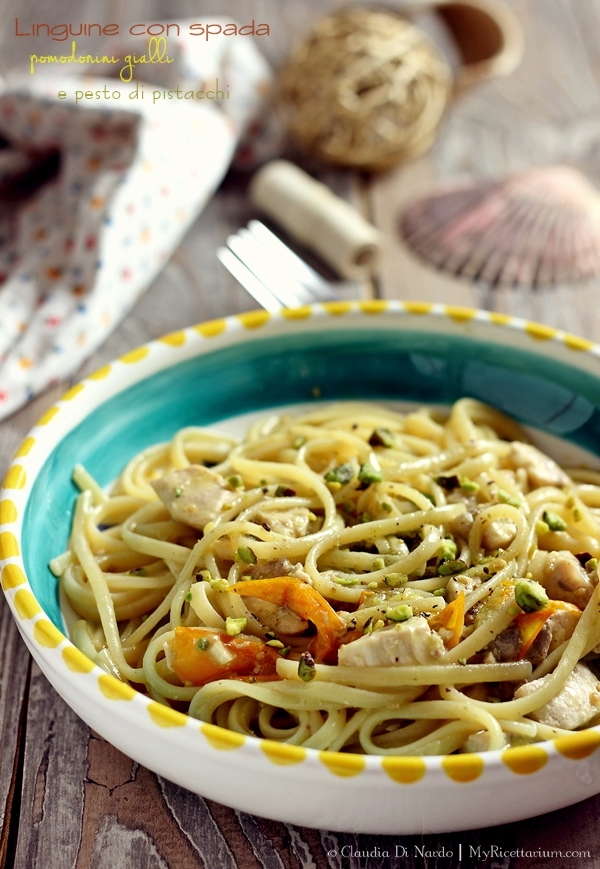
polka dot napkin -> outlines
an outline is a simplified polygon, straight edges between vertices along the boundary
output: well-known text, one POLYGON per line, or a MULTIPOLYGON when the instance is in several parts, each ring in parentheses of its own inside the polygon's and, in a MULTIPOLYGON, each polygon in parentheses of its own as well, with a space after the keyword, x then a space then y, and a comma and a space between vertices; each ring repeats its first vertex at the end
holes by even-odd
POLYGON ((11 77, 0 95, 0 135, 8 144, 0 150, 0 190, 10 190, 10 175, 33 155, 59 154, 59 173, 18 207, 4 201, 0 213, 0 419, 8 415, 45 388, 73 375, 85 359, 99 346, 153 280, 222 179, 232 159, 242 132, 253 124, 270 81, 268 66, 252 42, 245 38, 213 37, 209 43, 182 38, 169 43, 170 64, 167 79, 161 65, 144 67, 146 98, 130 98, 140 83, 75 75, 27 75, 11 77), (147 98, 158 86, 206 88, 218 78, 237 97, 232 100, 175 100, 147 98), (75 101, 75 91, 99 92, 106 86, 109 93, 118 92, 119 98, 75 101))

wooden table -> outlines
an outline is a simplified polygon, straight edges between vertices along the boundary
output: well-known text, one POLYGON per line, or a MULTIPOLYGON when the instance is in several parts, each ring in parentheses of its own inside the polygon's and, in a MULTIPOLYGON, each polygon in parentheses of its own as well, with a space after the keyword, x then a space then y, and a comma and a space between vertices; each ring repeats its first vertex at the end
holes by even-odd
MULTIPOLYGON (((307 867, 441 867, 467 866, 571 869, 600 866, 600 852, 596 843, 596 820, 600 813, 600 796, 553 814, 513 824, 451 835, 403 837, 356 836, 292 827, 234 811, 191 794, 132 762, 88 729, 60 699, 31 660, 2 599, 0 613, 0 868, 39 869, 183 869, 190 866, 211 869, 293 869, 307 867), (405 845, 407 857, 360 857, 366 852, 394 854, 405 845), (574 848, 588 855, 566 856, 574 848), (499 850, 521 854, 499 857, 499 850), (544 859, 540 852, 556 852, 544 859)), ((438 180, 466 172, 492 176, 550 162, 570 162, 600 183, 600 4, 595 0, 510 0, 526 31, 526 56, 518 71, 509 79, 493 81, 470 92, 452 107, 437 145, 428 156, 387 175, 371 179, 353 178, 342 172, 320 171, 321 177, 355 199, 387 236, 388 246, 376 286, 365 289, 384 298, 417 299, 479 306, 540 321, 600 341, 599 282, 534 291, 520 289, 490 290, 444 277, 415 261, 398 241, 397 222, 403 203, 438 180)), ((196 322, 249 309, 254 304, 215 259, 214 251, 228 233, 250 217, 243 178, 231 174, 146 295, 75 379, 146 340, 196 322)), ((202 0, 135 0, 70 3, 7 0, 0 39, 2 70, 26 51, 13 37, 15 14, 23 21, 122 21, 212 13, 218 5, 202 0)), ((268 21, 273 35, 261 44, 275 63, 285 54, 292 36, 306 28, 326 4, 317 0, 231 0, 223 6, 240 21, 268 21)), ((65 389, 65 384, 40 397, 0 426, 0 475, 30 426, 65 389)))

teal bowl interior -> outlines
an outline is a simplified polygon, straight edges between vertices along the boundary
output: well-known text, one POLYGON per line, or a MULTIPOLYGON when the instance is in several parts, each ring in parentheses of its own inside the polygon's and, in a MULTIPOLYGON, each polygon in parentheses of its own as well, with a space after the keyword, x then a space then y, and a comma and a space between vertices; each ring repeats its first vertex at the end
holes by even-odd
POLYGON ((56 582, 47 563, 66 547, 76 491, 71 479, 74 464, 82 463, 103 486, 115 478, 134 454, 152 444, 169 439, 178 428, 191 425, 205 425, 255 410, 317 399, 323 401, 358 399, 410 401, 425 404, 448 404, 468 395, 498 407, 521 422, 569 440, 600 455, 600 378, 568 365, 518 348, 438 333, 363 329, 294 334, 245 342, 210 352, 170 367, 144 379, 99 405, 57 445, 35 480, 25 513, 22 537, 25 568, 36 597, 56 626, 62 629, 56 582))

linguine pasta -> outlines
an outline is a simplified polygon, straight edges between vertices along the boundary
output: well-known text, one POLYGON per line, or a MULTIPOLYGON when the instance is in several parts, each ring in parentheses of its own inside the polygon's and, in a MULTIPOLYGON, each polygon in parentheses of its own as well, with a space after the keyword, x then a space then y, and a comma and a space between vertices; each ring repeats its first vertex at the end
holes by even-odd
POLYGON ((68 549, 51 563, 65 601, 76 614, 70 633, 75 645, 108 672, 163 703, 234 731, 323 750, 412 756, 492 749, 547 739, 592 724, 600 713, 600 688, 592 665, 600 639, 600 589, 596 565, 600 554, 600 475, 593 471, 565 471, 529 443, 524 429, 494 409, 465 397, 446 414, 426 408, 405 414, 366 402, 319 405, 306 414, 274 416, 252 425, 243 441, 196 426, 180 430, 170 443, 154 445, 133 458, 107 495, 80 465, 73 476, 80 489, 68 549))

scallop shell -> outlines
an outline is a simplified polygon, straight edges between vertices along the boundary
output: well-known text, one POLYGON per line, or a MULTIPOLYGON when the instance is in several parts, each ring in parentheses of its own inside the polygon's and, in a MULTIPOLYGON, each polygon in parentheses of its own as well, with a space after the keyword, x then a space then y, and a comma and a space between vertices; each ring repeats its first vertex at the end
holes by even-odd
POLYGON ((567 166, 549 166, 528 171, 501 181, 476 180, 431 194, 410 204, 401 217, 401 232, 408 246, 425 261, 454 275, 492 286, 521 286, 536 287, 584 280, 600 274, 600 195, 580 172, 567 166))

